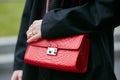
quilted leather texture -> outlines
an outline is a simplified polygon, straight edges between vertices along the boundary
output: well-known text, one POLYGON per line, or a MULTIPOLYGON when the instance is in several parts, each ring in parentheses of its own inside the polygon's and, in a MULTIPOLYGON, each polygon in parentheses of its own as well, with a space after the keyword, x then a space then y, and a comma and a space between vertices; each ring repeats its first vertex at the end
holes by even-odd
POLYGON ((84 35, 79 35, 65 38, 49 40, 43 39, 38 40, 37 42, 32 43, 31 42, 28 46, 25 54, 24 61, 27 63, 37 66, 48 68, 55 69, 59 70, 64 71, 72 72, 85 73, 87 69, 89 53, 89 47, 90 43, 88 35, 86 35, 82 34, 84 35), (56 53, 56 55, 50 55, 46 54, 49 47, 56 48, 58 49, 56 53))

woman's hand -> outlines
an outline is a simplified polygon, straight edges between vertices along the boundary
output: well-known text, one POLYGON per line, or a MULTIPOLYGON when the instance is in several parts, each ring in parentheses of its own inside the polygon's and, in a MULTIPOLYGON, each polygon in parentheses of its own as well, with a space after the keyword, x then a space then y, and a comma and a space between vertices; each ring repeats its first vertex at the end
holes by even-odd
POLYGON ((35 41, 36 41, 41 38, 41 26, 42 20, 37 20, 33 22, 26 33, 27 35, 27 42, 29 43, 35 41))
POLYGON ((11 80, 22 80, 22 76, 23 72, 22 70, 18 70, 14 71, 12 75, 11 80))

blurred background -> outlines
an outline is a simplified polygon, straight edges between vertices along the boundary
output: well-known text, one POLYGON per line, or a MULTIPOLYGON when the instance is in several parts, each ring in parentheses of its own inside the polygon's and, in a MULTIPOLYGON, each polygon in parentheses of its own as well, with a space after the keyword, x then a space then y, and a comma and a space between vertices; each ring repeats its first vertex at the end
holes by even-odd
MULTIPOLYGON (((19 29, 22 13, 22 12, 24 8, 25 0, 0 0, 0 80, 10 80, 12 73, 13 64, 14 56, 14 51, 17 39, 17 37, 19 29)), ((114 41, 115 45, 114 43, 115 49, 115 73, 117 77, 117 80, 120 80, 120 27, 118 27, 115 29, 114 36, 114 41)))
POLYGON ((14 51, 16 42, 19 29, 21 18, 23 9, 24 9, 25 0, 0 0, 0 80, 10 80, 12 74, 13 62, 14 51))

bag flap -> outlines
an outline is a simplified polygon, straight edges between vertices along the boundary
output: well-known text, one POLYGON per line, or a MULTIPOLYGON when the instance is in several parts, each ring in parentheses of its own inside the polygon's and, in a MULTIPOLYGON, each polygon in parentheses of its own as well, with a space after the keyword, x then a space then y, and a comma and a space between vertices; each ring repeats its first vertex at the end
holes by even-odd
POLYGON ((84 33, 83 35, 79 35, 70 37, 55 39, 41 39, 35 42, 29 44, 29 46, 32 45, 30 46, 43 47, 47 48, 50 47, 54 47, 52 48, 57 47, 59 49, 78 49, 83 42, 84 42, 85 37, 84 33))

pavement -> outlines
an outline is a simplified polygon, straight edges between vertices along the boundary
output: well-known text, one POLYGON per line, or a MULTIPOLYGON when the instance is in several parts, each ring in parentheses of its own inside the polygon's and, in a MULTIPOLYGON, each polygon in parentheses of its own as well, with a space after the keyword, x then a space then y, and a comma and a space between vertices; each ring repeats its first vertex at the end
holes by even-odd
MULTIPOLYGON (((14 55, 15 46, 17 39, 17 37, 15 36, 10 37, 12 36, 8 37, 0 37, 0 80, 10 80, 10 78, 12 74, 13 63, 14 55)), ((115 40, 114 44, 115 48, 114 46, 115 52, 115 72, 117 79, 118 80, 120 80, 120 68, 119 70, 120 66, 120 27, 119 27, 115 29, 114 36, 114 42, 115 40)))

